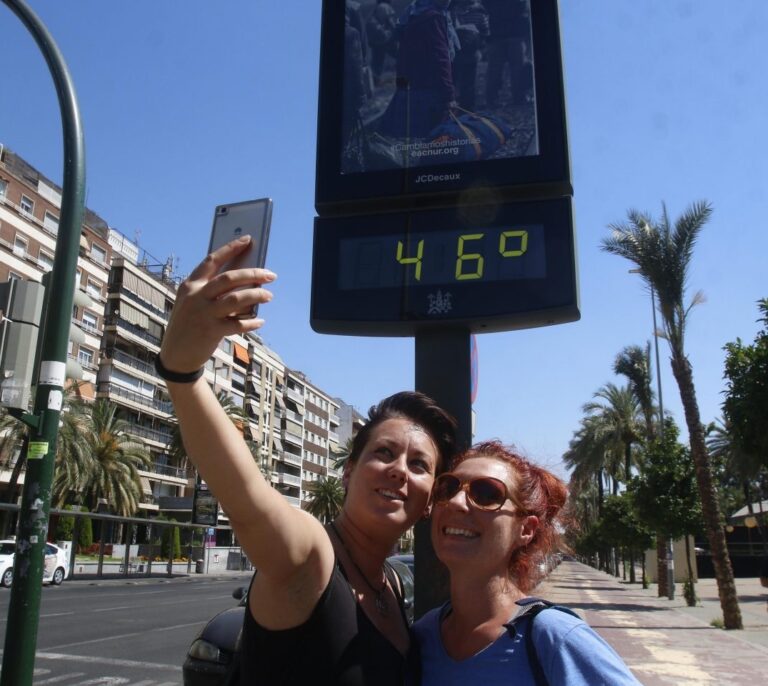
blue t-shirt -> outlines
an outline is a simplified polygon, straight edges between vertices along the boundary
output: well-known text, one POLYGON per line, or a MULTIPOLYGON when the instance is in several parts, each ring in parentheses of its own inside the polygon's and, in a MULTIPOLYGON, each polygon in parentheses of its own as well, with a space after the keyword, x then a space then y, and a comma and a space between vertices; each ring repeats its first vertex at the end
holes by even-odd
MULTIPOLYGON (((469 658, 457 661, 448 656, 441 640, 440 625, 443 608, 437 608, 424 615, 412 628, 421 653, 422 686, 470 686, 477 683, 486 686, 536 686, 526 651, 525 637, 530 621, 520 615, 509 624, 515 624, 515 631, 506 631, 493 643, 469 658)), ((533 639, 542 668, 551 686, 635 686, 640 684, 613 649, 581 619, 555 609, 547 609, 538 614, 533 625, 533 639)))

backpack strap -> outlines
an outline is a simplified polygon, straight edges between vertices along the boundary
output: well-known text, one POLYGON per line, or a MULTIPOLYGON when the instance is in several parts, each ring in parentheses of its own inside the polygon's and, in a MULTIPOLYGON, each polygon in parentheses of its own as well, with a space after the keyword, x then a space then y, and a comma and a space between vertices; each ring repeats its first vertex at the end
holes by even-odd
POLYGON ((539 613, 547 609, 554 609, 579 617, 576 613, 568 607, 557 605, 537 597, 529 597, 517 602, 519 606, 528 608, 505 626, 513 639, 519 632, 516 625, 518 621, 526 621, 524 636, 528 661, 536 686, 550 686, 540 661, 533 637, 534 620, 539 613))

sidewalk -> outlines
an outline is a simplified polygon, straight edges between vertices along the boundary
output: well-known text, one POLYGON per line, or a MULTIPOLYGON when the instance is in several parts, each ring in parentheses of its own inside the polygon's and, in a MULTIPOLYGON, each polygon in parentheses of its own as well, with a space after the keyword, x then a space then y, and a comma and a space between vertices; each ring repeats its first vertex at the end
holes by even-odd
POLYGON ((701 606, 689 609, 682 597, 682 586, 677 584, 675 601, 657 597, 656 585, 643 591, 640 584, 631 584, 577 562, 564 562, 536 589, 535 594, 556 603, 566 605, 577 611, 622 657, 644 686, 701 686, 712 685, 755 686, 768 681, 768 613, 766 609, 766 594, 756 579, 737 579, 736 583, 745 630, 741 631, 726 631, 712 627, 709 621, 722 618, 715 580, 705 579, 696 584, 701 606))

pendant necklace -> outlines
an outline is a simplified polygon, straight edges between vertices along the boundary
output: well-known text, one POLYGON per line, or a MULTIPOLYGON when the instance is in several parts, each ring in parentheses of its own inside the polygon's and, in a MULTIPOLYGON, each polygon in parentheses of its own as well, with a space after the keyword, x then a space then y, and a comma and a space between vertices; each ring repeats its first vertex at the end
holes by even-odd
POLYGON ((383 616, 387 616, 389 612, 389 602, 385 596, 385 592, 387 587, 387 579, 385 569, 382 564, 383 581, 381 586, 378 590, 370 583, 367 577, 355 561, 349 549, 337 529, 334 523, 330 521, 330 526, 346 553, 350 561, 366 585, 375 596, 375 607, 378 613, 383 616))

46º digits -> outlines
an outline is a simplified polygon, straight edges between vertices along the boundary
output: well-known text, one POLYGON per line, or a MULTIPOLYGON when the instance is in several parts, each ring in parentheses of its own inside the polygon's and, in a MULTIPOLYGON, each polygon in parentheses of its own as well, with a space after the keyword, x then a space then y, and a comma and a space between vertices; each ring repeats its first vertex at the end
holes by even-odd
MULTIPOLYGON (((485 237, 486 233, 470 233, 457 236, 454 276, 456 281, 475 280, 482 279, 484 274, 485 256, 478 249, 478 242, 485 237)), ((503 258, 516 258, 524 256, 528 249, 528 231, 523 229, 503 231, 499 236, 498 247, 498 254, 503 258)), ((413 252, 406 254, 407 247, 403 241, 397 240, 396 261, 402 265, 413 265, 415 281, 421 281, 423 259, 427 248, 425 239, 420 239, 415 246, 408 246, 408 250, 413 252)))

